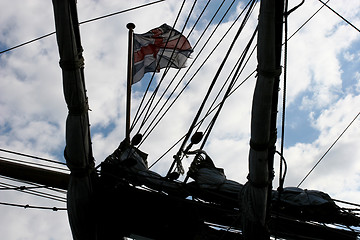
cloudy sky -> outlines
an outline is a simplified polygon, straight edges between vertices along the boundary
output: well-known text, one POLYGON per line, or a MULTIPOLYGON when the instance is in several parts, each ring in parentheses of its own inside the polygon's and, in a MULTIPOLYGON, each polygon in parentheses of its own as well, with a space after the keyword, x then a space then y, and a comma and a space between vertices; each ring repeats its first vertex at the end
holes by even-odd
MULTIPOLYGON (((285 139, 284 153, 289 168, 284 186, 296 186, 333 143, 360 111, 360 33, 325 7, 288 41, 288 50, 285 139)), ((63 161, 65 121, 67 110, 62 91, 62 79, 55 34, 48 37, 0 55, 0 148, 51 159, 63 161)), ((125 97, 127 54, 127 23, 132 22, 136 24, 135 33, 142 33, 166 23, 172 27, 181 6, 181 1, 171 0, 84 24, 80 28, 85 61, 85 77, 91 111, 90 117, 94 156, 98 164, 119 145, 125 135, 125 97)), ((191 79, 189 86, 142 144, 141 149, 149 154, 149 164, 153 163, 186 133, 199 106, 240 24, 236 23, 219 46, 215 46, 230 27, 247 2, 236 1, 217 29, 204 50, 200 51, 232 1, 227 0, 201 40, 195 44, 222 1, 213 0, 189 37, 190 44, 195 46, 193 56, 188 65, 194 63, 175 92, 179 93, 181 89, 191 79), (213 53, 203 66, 199 67, 214 48, 213 53)), ((253 90, 256 79, 253 74, 227 101, 204 148, 211 156, 217 166, 225 169, 226 177, 242 183, 246 181, 250 133, 250 116, 253 90)), ((321 190, 330 194, 333 198, 360 203, 360 144, 360 120, 356 119, 300 187, 321 190)), ((27 1, 0 1, 0 51, 55 31, 52 2, 37 0, 27 1)), ((22 208, 0 205, 0 230, 2 239, 71 239, 71 233, 68 225, 66 212, 22 208)), ((149 1, 98 1, 78 1, 79 22, 141 5, 149 1)), ((258 9, 257 5, 233 50, 219 78, 219 83, 224 81, 247 43, 257 23, 258 9)), ((66 203, 9 190, 1 190, 0 202, 49 207, 64 207, 66 203)), ((289 37, 323 5, 317 0, 309 0, 289 17, 289 37)), ((351 0, 329 0, 329 5, 359 29, 360 23, 360 2, 351 0)), ((151 74, 147 74, 133 89, 132 115, 134 116, 151 74)), ((161 159, 152 169, 165 176, 179 145, 161 159)), ((207 1, 201 0, 196 5, 183 34, 188 35, 207 1)), ((239 79, 237 85, 256 69, 256 54, 253 54, 239 79)), ((193 1, 187 1, 175 27, 181 30, 191 9, 193 1)), ((159 90, 160 95, 177 71, 170 71, 159 90)), ((33 161, 22 157, 0 152, 0 156, 33 161)), ((6 184, 20 186, 17 182, 1 179, 1 189, 6 184)), ((278 131, 280 136, 282 99, 279 103, 278 131)), ((275 156, 275 173, 279 172, 278 165, 279 157, 275 156)), ((182 69, 176 79, 180 79, 187 69, 182 69)), ((192 159, 184 159, 185 170, 192 159)), ((148 132, 146 124, 139 132, 148 132)), ((215 85, 215 91, 220 89, 221 83, 215 85)), ((65 197, 64 193, 54 193, 58 196, 65 197)), ((159 81, 161 71, 154 81, 159 81)), ((278 174, 273 184, 278 184, 278 174)), ((167 98, 171 93, 165 92, 167 98)), ((279 149, 280 138, 277 143, 279 149)))

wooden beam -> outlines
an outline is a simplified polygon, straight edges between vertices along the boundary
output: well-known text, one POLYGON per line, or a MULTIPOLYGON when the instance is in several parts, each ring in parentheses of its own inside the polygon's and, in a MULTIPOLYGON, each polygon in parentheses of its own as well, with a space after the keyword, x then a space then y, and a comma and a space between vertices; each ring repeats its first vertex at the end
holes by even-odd
POLYGON ((30 182, 60 189, 67 190, 68 185, 69 181, 69 174, 53 171, 47 169, 35 167, 3 160, 0 160, 0 175, 16 179, 30 182))

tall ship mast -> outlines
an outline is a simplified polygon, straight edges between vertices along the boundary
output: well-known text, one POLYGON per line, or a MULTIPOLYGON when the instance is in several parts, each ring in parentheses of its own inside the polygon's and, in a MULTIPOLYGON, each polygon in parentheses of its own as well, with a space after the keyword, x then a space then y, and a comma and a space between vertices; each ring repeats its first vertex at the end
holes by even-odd
MULTIPOLYGON (((206 91, 193 120, 183 122, 190 126, 187 131, 169 151, 174 154, 164 175, 151 168, 159 160, 150 162, 151 153, 147 153, 145 142, 153 128, 159 123, 163 116, 157 115, 159 122, 146 122, 161 101, 155 95, 144 97, 143 109, 139 108, 138 112, 132 111, 131 95, 138 85, 144 82, 143 78, 152 74, 148 88, 142 87, 143 92, 150 90, 154 93, 172 86, 173 81, 166 80, 165 74, 177 68, 174 79, 181 72, 187 71, 197 59, 197 44, 184 32, 188 19, 181 30, 165 23, 139 35, 136 31, 138 27, 131 23, 127 24, 128 31, 127 112, 124 137, 116 140, 120 143, 100 162, 95 160, 90 128, 89 105, 85 81, 84 58, 76 2, 53 0, 57 43, 63 80, 63 90, 68 111, 64 155, 70 173, 52 171, 37 167, 33 167, 2 160, 0 171, 1 175, 67 191, 66 207, 73 239, 109 239, 118 238, 149 239, 266 239, 274 238, 289 239, 357 239, 360 221, 355 208, 343 208, 338 205, 348 202, 334 199, 324 191, 299 188, 306 176, 297 187, 284 187, 287 165, 283 150, 283 135, 279 151, 277 145, 278 100, 280 77, 286 69, 286 59, 282 67, 283 23, 291 13, 298 11, 302 3, 289 10, 286 2, 271 0, 251 1, 242 6, 232 40, 223 46, 224 58, 213 65, 216 69, 212 79, 206 79, 206 91), (257 50, 257 67, 249 77, 256 74, 252 102, 248 157, 238 157, 248 159, 247 181, 241 182, 226 178, 226 171, 213 156, 212 145, 208 141, 214 127, 222 124, 221 112, 235 90, 237 80, 245 77, 241 75, 256 46, 257 50), (240 47, 239 42, 250 18, 259 5, 258 24, 248 36, 247 42, 240 47), (225 67, 230 60, 233 52, 237 52, 238 59, 227 79, 223 76, 225 67), (275 153, 280 156, 279 187, 274 189, 275 153), (163 73, 154 86, 150 83, 158 72, 163 73), (218 82, 223 82, 223 87, 218 86, 218 82), (168 87, 159 86, 164 82, 168 87)), ((184 92, 175 89, 170 93, 163 93, 172 101, 172 95, 184 92)), ((189 90, 190 78, 182 90, 189 90)), ((287 56, 287 42, 283 53, 287 56)), ((10 155, 14 152, 1 149, 10 155)))

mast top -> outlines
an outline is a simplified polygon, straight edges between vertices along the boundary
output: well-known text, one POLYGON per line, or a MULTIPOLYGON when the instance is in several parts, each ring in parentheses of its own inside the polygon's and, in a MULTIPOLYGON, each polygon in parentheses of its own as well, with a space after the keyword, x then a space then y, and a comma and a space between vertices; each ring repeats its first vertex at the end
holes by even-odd
POLYGON ((135 28, 135 24, 133 23, 129 23, 125 26, 130 30, 131 30, 135 28))

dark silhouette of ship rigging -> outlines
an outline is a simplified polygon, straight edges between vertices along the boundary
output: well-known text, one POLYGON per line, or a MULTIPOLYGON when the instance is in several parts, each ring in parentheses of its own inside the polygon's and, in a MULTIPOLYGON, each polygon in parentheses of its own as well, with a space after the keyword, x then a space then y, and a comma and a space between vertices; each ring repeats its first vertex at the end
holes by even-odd
MULTIPOLYGON (((117 148, 95 169, 92 153, 88 112, 88 103, 85 86, 82 50, 75 0, 53 0, 57 40, 63 77, 64 93, 69 112, 66 124, 66 147, 64 153, 68 166, 71 171, 70 175, 32 168, 24 167, 30 176, 21 176, 14 173, 23 167, 17 164, 8 164, 1 174, 45 184, 68 190, 67 206, 70 224, 74 239, 116 239, 139 236, 154 239, 267 239, 271 236, 286 239, 357 239, 358 233, 347 227, 360 225, 360 218, 350 211, 346 211, 339 207, 329 195, 320 191, 281 186, 277 191, 272 189, 273 170, 276 136, 276 119, 278 91, 279 86, 282 28, 284 13, 284 1, 261 0, 258 30, 258 75, 253 101, 248 182, 243 184, 227 179, 223 168, 219 168, 203 148, 208 135, 194 130, 198 117, 197 115, 179 150, 167 175, 162 176, 148 168, 147 153, 143 152, 138 146, 142 139, 142 134, 136 134, 130 139, 130 125, 128 121, 126 137, 117 148), (185 156, 194 157, 183 181, 178 181, 178 175, 182 173, 181 160, 185 156), (44 178, 33 178, 40 173, 44 178)), ((134 25, 129 24, 129 45, 131 48, 134 25)), ((133 64, 129 64, 129 72, 131 76, 133 64)), ((129 47, 129 54, 134 51, 129 47)))

